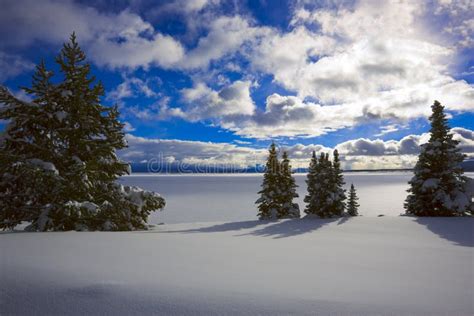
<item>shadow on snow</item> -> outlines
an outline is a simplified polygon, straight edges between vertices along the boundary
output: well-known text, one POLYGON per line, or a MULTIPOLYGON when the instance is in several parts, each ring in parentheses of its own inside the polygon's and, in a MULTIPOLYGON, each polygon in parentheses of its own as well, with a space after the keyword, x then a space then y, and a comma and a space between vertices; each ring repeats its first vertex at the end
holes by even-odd
POLYGON ((452 242, 457 245, 469 247, 474 247, 474 218, 468 217, 420 217, 415 220, 418 224, 425 226, 429 230, 442 238, 452 242))
POLYGON ((260 236, 278 238, 290 237, 312 232, 328 224, 336 222, 340 225, 346 222, 349 218, 345 217, 343 218, 320 219, 312 218, 276 220, 261 220, 247 221, 224 223, 206 227, 182 230, 164 231, 161 233, 207 233, 230 232, 234 231, 237 232, 244 230, 252 230, 235 236, 260 236))

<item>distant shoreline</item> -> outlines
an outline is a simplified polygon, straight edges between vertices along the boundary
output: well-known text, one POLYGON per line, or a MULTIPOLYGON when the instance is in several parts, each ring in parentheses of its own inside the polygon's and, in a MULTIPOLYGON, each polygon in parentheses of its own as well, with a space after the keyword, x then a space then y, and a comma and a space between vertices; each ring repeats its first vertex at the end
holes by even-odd
MULTIPOLYGON (((131 163, 131 170, 134 175, 138 173, 143 174, 263 174, 265 166, 259 165, 254 167, 240 168, 233 166, 195 166, 191 165, 183 166, 172 165, 158 167, 154 169, 149 167, 146 163, 131 163)), ((371 173, 378 172, 412 172, 414 168, 403 168, 399 169, 367 169, 343 170, 344 173, 360 173, 367 172, 371 173)), ((474 172, 474 160, 466 160, 463 164, 464 172, 474 172)), ((293 168, 293 173, 298 174, 307 173, 307 168, 293 168)))

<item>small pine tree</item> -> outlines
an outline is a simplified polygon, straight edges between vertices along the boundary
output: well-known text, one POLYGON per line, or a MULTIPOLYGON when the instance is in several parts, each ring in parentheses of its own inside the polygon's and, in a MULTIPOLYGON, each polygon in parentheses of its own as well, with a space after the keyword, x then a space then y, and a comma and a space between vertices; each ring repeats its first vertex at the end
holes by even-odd
POLYGON ((288 156, 286 150, 283 154, 280 170, 280 191, 281 189, 280 203, 281 207, 278 213, 278 218, 300 218, 300 212, 299 207, 297 203, 293 203, 293 199, 299 195, 296 192, 297 185, 296 185, 294 177, 292 175, 292 170, 288 156))
POLYGON ((280 211, 280 203, 279 201, 281 193, 280 182, 280 165, 275 144, 272 143, 269 150, 269 155, 267 161, 261 189, 258 193, 260 194, 260 198, 254 203, 258 204, 258 217, 262 220, 274 219, 278 218, 278 214, 280 211))
POLYGON ((428 143, 421 146, 421 151, 414 169, 414 176, 409 182, 410 187, 408 190, 409 194, 406 199, 405 204, 406 213, 410 215, 423 216, 455 216, 462 215, 469 211, 470 201, 466 193, 466 185, 467 179, 463 174, 463 170, 460 165, 464 158, 464 155, 460 153, 460 149, 457 147, 458 143, 449 132, 449 128, 443 106, 436 100, 432 106, 432 114, 429 119, 431 124, 430 137, 428 143))
POLYGON ((358 216, 358 207, 360 206, 357 201, 360 199, 357 197, 355 188, 353 184, 351 184, 351 186, 349 194, 349 198, 347 204, 347 214, 350 216, 358 216))
POLYGON ((319 166, 315 151, 313 150, 312 155, 308 169, 307 180, 306 178, 307 190, 308 192, 304 199, 306 206, 304 212, 309 215, 316 215, 318 208, 318 201, 316 196, 319 184, 318 185, 319 166))
POLYGON ((32 88, 23 89, 34 97, 30 104, 13 97, 6 88, 0 87, 0 102, 5 105, 0 114, 0 118, 10 122, 0 142, 0 195, 0 228, 12 228, 22 221, 30 222, 28 229, 41 231, 50 230, 123 230, 146 229, 146 220, 151 211, 163 208, 165 203, 158 194, 120 185, 115 182, 121 176, 129 172, 128 164, 118 159, 116 151, 126 146, 122 125, 118 120, 118 111, 116 107, 105 107, 99 103, 104 91, 101 84, 94 84, 95 78, 90 75, 90 66, 86 61, 73 33, 69 43, 65 44, 56 60, 64 79, 56 85, 51 83, 52 72, 46 70, 44 63, 39 65, 33 78, 32 88))

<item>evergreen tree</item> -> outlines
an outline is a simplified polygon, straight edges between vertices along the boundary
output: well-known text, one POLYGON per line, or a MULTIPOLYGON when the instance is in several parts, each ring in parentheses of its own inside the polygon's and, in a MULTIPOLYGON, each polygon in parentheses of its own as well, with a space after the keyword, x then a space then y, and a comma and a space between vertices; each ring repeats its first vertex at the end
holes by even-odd
POLYGON ((319 203, 318 209, 316 214, 322 218, 328 218, 333 217, 333 188, 334 171, 333 166, 329 158, 329 153, 324 153, 326 154, 321 154, 319 163, 320 169, 318 181, 319 183, 319 187, 317 191, 317 199, 319 203))
POLYGON ((344 200, 346 199, 345 192, 343 187, 345 183, 340 163, 339 155, 337 150, 334 150, 333 155, 332 174, 333 172, 331 187, 332 192, 331 193, 331 198, 332 208, 331 206, 333 216, 340 216, 344 213, 345 205, 344 200))
POLYGON ((409 182, 410 187, 408 190, 409 194, 406 199, 405 204, 406 213, 411 215, 422 216, 452 216, 461 215, 469 211, 470 202, 468 197, 465 192, 467 179, 463 174, 463 171, 460 165, 464 158, 457 146, 459 141, 454 140, 450 132, 443 106, 436 100, 432 106, 432 114, 429 119, 431 124, 430 137, 428 143, 421 146, 421 151, 414 169, 414 176, 409 182))
POLYGON ((360 206, 357 201, 358 201, 359 198, 357 197, 355 188, 353 184, 351 184, 351 186, 349 194, 349 198, 347 204, 347 212, 349 216, 358 216, 358 207, 360 206))
POLYGON ((317 192, 319 184, 318 185, 319 166, 315 151, 313 150, 312 155, 308 169, 307 180, 306 178, 307 190, 308 192, 304 199, 306 206, 304 212, 309 215, 314 215, 317 213, 318 205, 318 201, 316 197, 317 192))
POLYGON ((41 62, 36 68, 32 82, 32 87, 23 89, 34 97, 33 102, 23 102, 13 97, 6 88, 0 86, 0 103, 2 107, 0 111, 0 119, 9 122, 0 140, 0 228, 13 228, 24 221, 29 222, 37 221, 52 210, 60 207, 60 196, 66 182, 60 176, 54 162, 59 160, 56 152, 57 144, 57 131, 61 128, 61 123, 55 115, 59 106, 55 101, 59 90, 49 80, 54 74, 46 70, 45 63, 41 62))
POLYGON ((315 215, 324 218, 335 217, 342 216, 345 206, 344 200, 346 199, 345 195, 345 191, 343 188, 344 182, 337 149, 334 153, 334 164, 330 161, 328 153, 321 153, 318 160, 314 152, 310 164, 307 179, 308 193, 304 200, 306 204, 305 213, 315 215))
POLYGON ((276 219, 281 211, 280 208, 281 191, 280 184, 280 165, 275 144, 272 143, 269 150, 269 155, 267 161, 261 189, 258 193, 260 194, 260 198, 254 203, 258 204, 258 215, 259 219, 276 219))
POLYGON ((58 84, 51 84, 52 72, 46 70, 43 62, 39 65, 33 79, 32 88, 24 88, 34 98, 30 104, 14 97, 4 88, 0 88, 0 99, 5 105, 0 114, 0 118, 8 120, 9 124, 0 142, 1 177, 0 184, 2 194, 0 227, 12 228, 22 221, 31 222, 29 230, 80 230, 93 229, 120 230, 146 229, 146 220, 151 211, 164 208, 164 201, 158 194, 131 187, 125 187, 116 183, 119 176, 129 173, 129 165, 118 159, 115 151, 126 147, 122 125, 118 120, 118 111, 116 107, 105 107, 99 103, 104 92, 101 84, 94 84, 95 78, 90 75, 90 66, 85 60, 85 56, 72 33, 69 43, 65 44, 56 60, 64 79, 58 84))
POLYGON ((293 203, 293 199, 299 195, 296 192, 296 185, 294 177, 292 175, 292 170, 288 156, 286 150, 283 154, 280 170, 280 193, 281 191, 280 199, 280 203, 281 207, 278 213, 278 218, 300 218, 300 212, 299 207, 297 203, 293 203))

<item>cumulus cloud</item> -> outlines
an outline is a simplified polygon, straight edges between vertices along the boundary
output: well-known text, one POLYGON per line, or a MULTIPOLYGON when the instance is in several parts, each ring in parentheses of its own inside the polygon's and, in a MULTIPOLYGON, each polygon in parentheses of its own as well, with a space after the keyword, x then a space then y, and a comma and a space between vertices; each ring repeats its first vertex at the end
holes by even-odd
POLYGON ((258 109, 253 116, 226 117, 221 120, 220 125, 225 128, 235 132, 236 134, 253 138, 269 138, 273 136, 310 136, 321 135, 329 131, 351 125, 351 119, 347 112, 346 114, 340 106, 322 107, 321 105, 310 102, 303 102, 300 98, 292 96, 282 96, 278 94, 273 94, 267 97, 264 111, 258 109))
POLYGON ((246 44, 254 42, 259 38, 271 32, 269 28, 263 27, 255 27, 251 26, 248 20, 238 15, 231 17, 224 16, 218 18, 211 22, 207 35, 200 38, 196 47, 187 52, 186 57, 179 63, 178 67, 186 69, 201 68, 206 68, 211 61, 219 59, 231 53, 235 53, 246 44))
MULTIPOLYGON (((301 8, 295 12, 293 22, 297 27, 285 35, 276 35, 273 39, 263 42, 252 59, 253 64, 260 69, 274 75, 275 80, 287 88, 296 92, 302 98, 309 96, 318 98, 323 104, 359 102, 368 98, 376 98, 384 92, 390 93, 409 100, 413 108, 420 106, 418 99, 409 97, 421 88, 433 98, 440 96, 439 89, 443 89, 451 94, 458 94, 462 96, 462 101, 447 105, 459 107, 463 104, 465 109, 472 105, 473 87, 462 81, 457 81, 446 75, 446 60, 453 59, 454 51, 448 47, 427 40, 426 31, 417 21, 424 10, 423 4, 416 2, 401 2, 359 1, 354 8, 322 9, 311 11, 301 8), (312 32, 307 29, 311 26, 318 27, 318 31, 312 32), (276 66, 284 63, 283 67, 276 66)), ((397 98, 381 98, 377 101, 385 107, 397 102, 397 98)))
POLYGON ((236 81, 218 91, 212 90, 203 83, 197 83, 194 87, 181 90, 183 101, 189 106, 177 115, 179 116, 194 121, 213 118, 226 119, 227 117, 252 116, 255 110, 255 106, 250 95, 250 90, 251 82, 247 81, 236 81))
MULTIPOLYGON (((228 16, 216 18, 208 27, 208 31, 175 67, 185 70, 207 69, 194 77, 195 85, 183 91, 185 107, 164 107, 157 117, 166 118, 173 116, 193 121, 210 121, 241 136, 257 138, 267 138, 276 136, 303 137, 318 136, 328 132, 368 122, 387 121, 390 128, 382 129, 380 135, 392 132, 412 119, 429 116, 431 103, 436 99, 452 111, 471 111, 474 107, 474 87, 463 80, 457 80, 449 75, 449 61, 455 60, 455 51, 445 43, 432 41, 420 20, 427 7, 418 2, 382 2, 362 0, 350 6, 338 4, 328 8, 308 9, 304 6, 297 6, 288 31, 280 31, 273 28, 256 26, 243 16, 228 16), (272 75, 275 83, 295 93, 295 97, 278 94, 269 95, 263 109, 256 108, 250 97, 250 85, 241 83, 255 80, 245 78, 232 83, 220 73, 220 66, 208 69, 211 62, 221 60, 238 53, 250 62, 248 69, 237 68, 254 79, 261 72, 272 75), (232 100, 225 100, 226 88, 214 90, 210 88, 206 81, 240 91, 232 100)), ((234 68, 235 64, 230 60, 228 66, 234 68)))
MULTIPOLYGON (((191 77, 193 86, 181 90, 182 99, 163 99, 148 106, 130 104, 122 111, 146 119, 169 119, 177 117, 192 121, 209 121, 239 135, 256 138, 314 136, 368 122, 384 122, 389 128, 383 129, 379 135, 393 132, 394 128, 416 118, 429 116, 433 100, 438 100, 450 111, 474 111, 474 89, 471 83, 450 76, 452 63, 457 59, 457 51, 450 40, 435 35, 424 20, 429 12, 450 22, 443 27, 445 34, 464 41, 463 47, 468 47, 472 40, 472 1, 456 1, 438 0, 429 5, 418 1, 386 1, 362 0, 349 3, 342 1, 327 1, 315 3, 311 1, 296 1, 289 26, 285 30, 260 25, 248 15, 222 14, 220 10, 208 11, 218 6, 219 0, 172 1, 155 9, 157 15, 179 12, 186 17, 187 33, 193 33, 193 26, 199 29, 199 38, 194 38, 186 46, 186 34, 180 37, 181 41, 155 29, 151 23, 130 10, 106 13, 82 3, 53 0, 8 0, 3 2, 0 14, 0 47, 24 46, 39 41, 58 43, 65 41, 65 33, 75 30, 89 55, 96 64, 111 68, 147 68, 156 67, 177 70, 191 77), (270 94, 262 108, 256 106, 251 97, 251 87, 257 88, 259 78, 266 74, 273 76, 273 84, 289 90, 292 95, 270 94), (236 71, 240 76, 225 76, 228 71, 236 71)), ((108 94, 110 100, 130 98, 139 92, 150 98, 154 91, 144 79, 129 78, 108 94)))
POLYGON ((253 68, 273 75, 275 82, 296 93, 300 100, 308 98, 316 99, 319 105, 301 101, 295 101, 308 115, 304 126, 297 114, 292 123, 289 118, 282 125, 274 124, 257 133, 250 127, 260 124, 265 128, 265 121, 272 118, 271 102, 267 101, 265 114, 242 123, 235 124, 224 122, 223 126, 235 131, 240 135, 256 137, 273 135, 278 136, 319 135, 325 131, 346 127, 369 121, 391 120, 394 124, 429 115, 430 111, 429 105, 436 99, 443 103, 449 111, 471 111, 474 107, 474 87, 463 80, 457 80, 447 74, 449 70, 449 61, 455 60, 455 51, 445 43, 437 43, 430 41, 422 24, 418 23, 426 7, 416 2, 386 2, 360 1, 353 7, 348 8, 339 5, 334 9, 320 9, 309 11, 304 8, 296 10, 292 21, 293 29, 286 33, 270 32, 250 50, 248 57, 253 68), (337 112, 342 115, 330 116, 337 112), (325 116, 329 120, 320 120, 325 116))
MULTIPOLYGON (((128 134, 126 137, 130 147, 120 152, 122 158, 132 162, 162 162, 183 163, 193 165, 197 165, 249 167, 264 164, 268 153, 267 149, 248 147, 246 143, 236 142, 237 144, 192 141, 149 139, 128 134)), ((291 159, 294 168, 307 168, 313 150, 318 154, 322 152, 332 152, 335 148, 340 152, 343 168, 348 169, 386 169, 409 168, 415 164, 419 150, 419 146, 429 140, 429 133, 419 135, 409 135, 399 140, 391 140, 385 141, 378 139, 372 140, 363 138, 346 141, 331 148, 316 144, 303 145, 299 144, 288 146, 280 146, 279 151, 287 151, 291 159)), ((456 139, 460 141, 459 145, 462 151, 469 156, 474 156, 474 131, 463 128, 453 128, 451 131, 456 139)))
POLYGON ((159 66, 166 68, 170 68, 182 59, 184 55, 184 49, 181 44, 170 36, 159 34, 152 35, 151 39, 139 36, 135 34, 123 37, 123 41, 116 37, 118 35, 113 34, 112 37, 101 36, 89 46, 89 50, 93 59, 97 64, 115 68, 125 67, 130 68, 135 68, 142 67, 147 68, 152 65, 159 66))
MULTIPOLYGON (((378 139, 373 140, 362 138, 351 140, 339 144, 335 147, 341 152, 339 153, 350 156, 372 156, 415 155, 419 153, 420 145, 428 142, 430 136, 428 132, 420 135, 408 135, 397 141, 393 140, 385 141, 378 139)), ((474 131, 463 128, 457 127, 450 130, 454 139, 459 141, 459 148, 465 153, 469 155, 474 154, 474 131)))
POLYGON ((267 149, 257 149, 226 143, 218 143, 194 141, 172 140, 150 139, 135 136, 128 134, 126 137, 129 147, 120 153, 122 158, 132 162, 144 162, 157 161, 176 162, 188 164, 219 165, 233 165, 241 167, 251 166, 264 160, 267 153, 267 149))
POLYGON ((170 36, 162 34, 156 31, 151 24, 145 21, 138 15, 127 10, 117 13, 103 13, 93 8, 70 1, 46 0, 42 1, 28 0, 8 0, 2 2, 2 9, 0 13, 0 35, 2 39, 0 46, 27 46, 38 40, 55 44, 64 42, 68 33, 76 32, 80 41, 90 53, 90 58, 100 65, 107 66, 112 68, 121 67, 135 68, 152 66, 169 67, 181 59, 184 54, 184 49, 181 44, 170 36))

